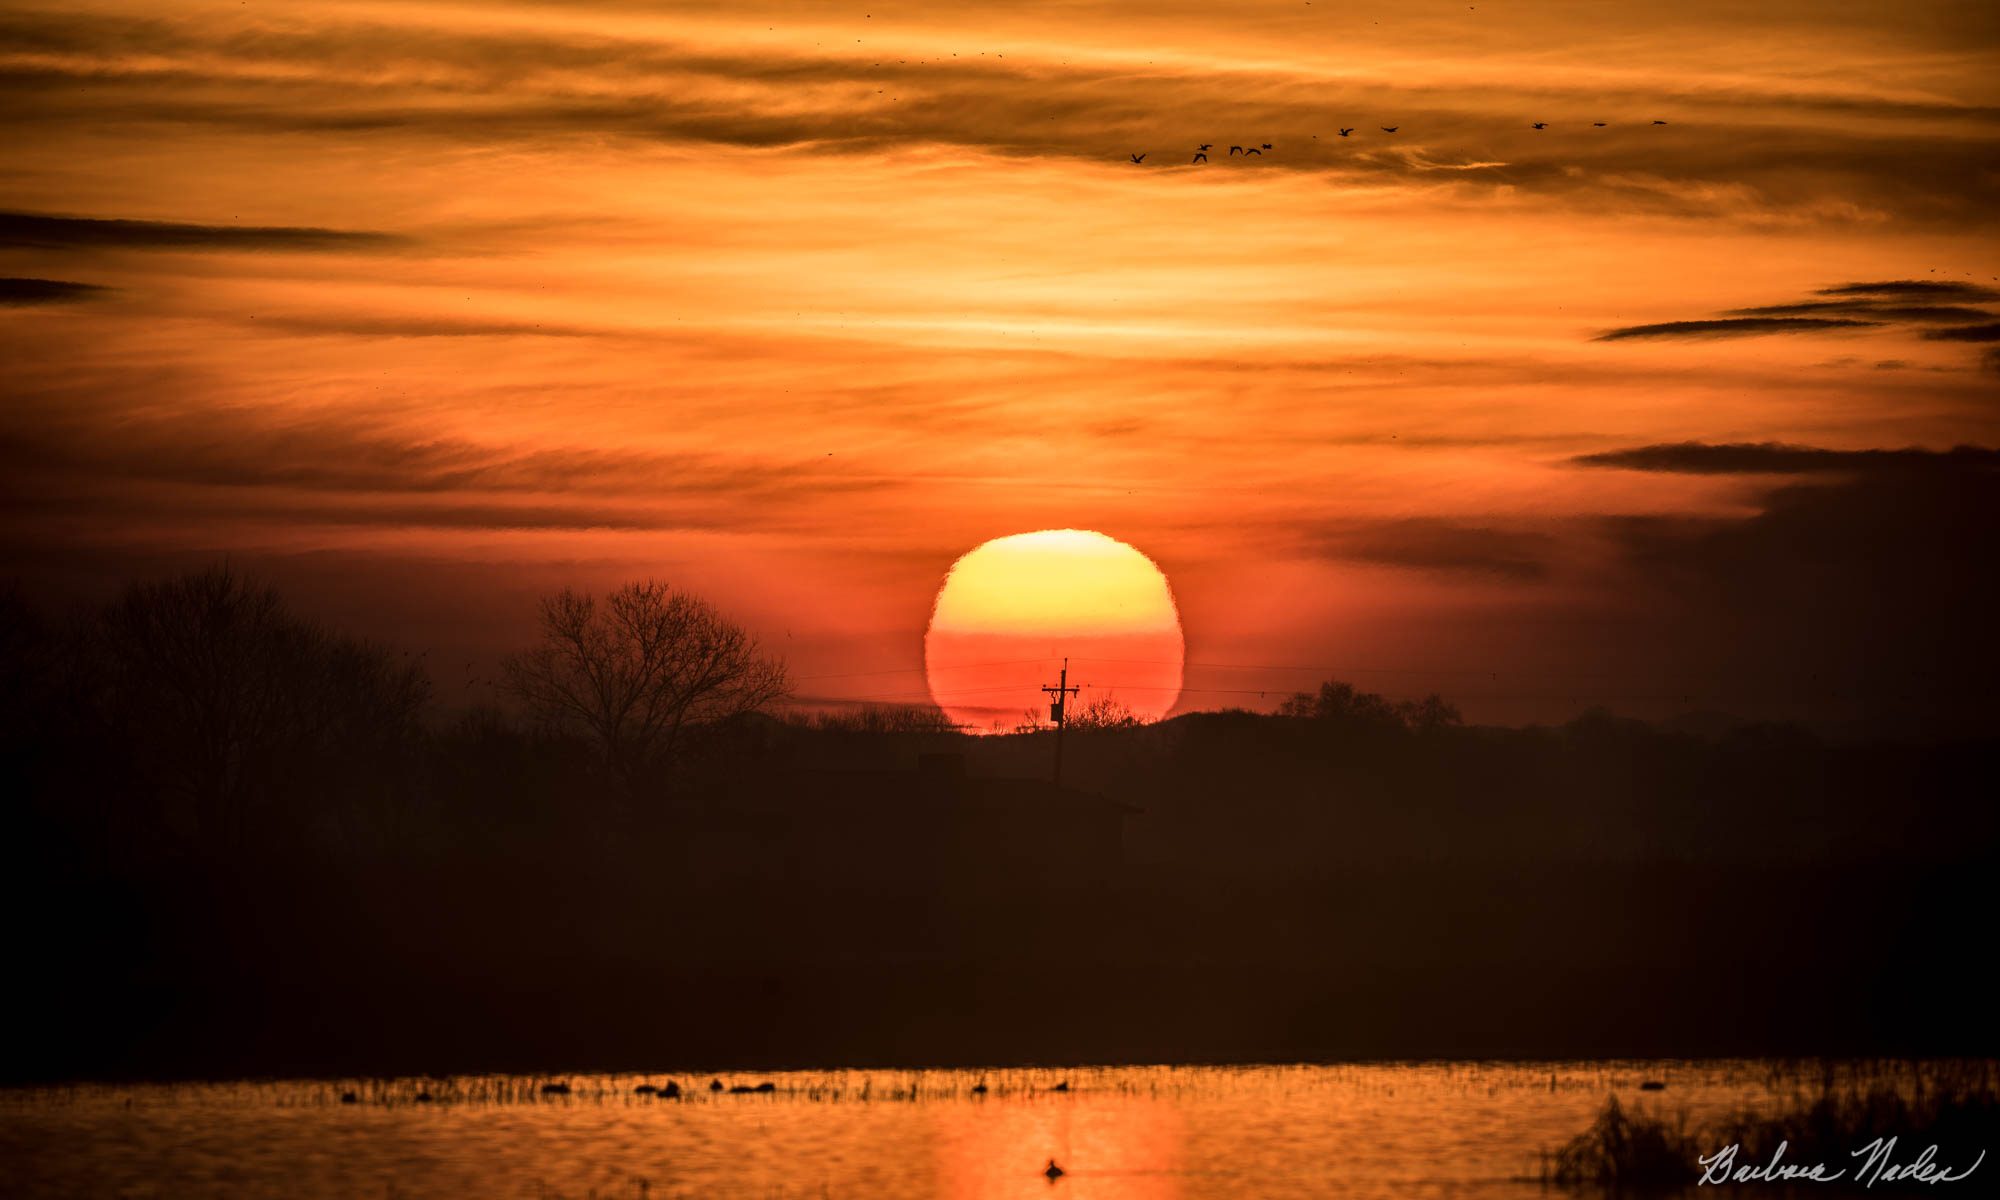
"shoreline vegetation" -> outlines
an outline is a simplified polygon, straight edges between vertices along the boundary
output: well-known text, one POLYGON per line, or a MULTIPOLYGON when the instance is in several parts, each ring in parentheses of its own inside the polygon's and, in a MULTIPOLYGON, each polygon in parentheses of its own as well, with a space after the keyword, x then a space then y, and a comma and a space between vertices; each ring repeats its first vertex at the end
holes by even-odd
POLYGON ((1625 1106, 1613 1094, 1590 1127, 1542 1158, 1542 1182, 1563 1187, 1652 1192, 1675 1191, 1705 1183, 1792 1183, 1843 1191, 1936 1186, 1927 1176, 1939 1172, 1941 1182, 1963 1180, 1969 1172, 1993 1169, 1981 1156, 2000 1146, 2000 1081, 1993 1060, 1948 1060, 1865 1067, 1827 1064, 1816 1090, 1800 1089, 1774 1105, 1700 1122, 1663 1104, 1625 1106))
POLYGON ((1993 738, 1831 739, 1799 727, 1726 721, 1647 723, 1596 710, 1557 727, 1467 726, 1446 698, 1387 698, 1332 680, 1271 712, 1199 712, 1141 725, 1106 704, 1068 729, 1061 788, 1050 785, 1051 732, 969 737, 924 708, 774 717, 784 673, 719 612, 665 588, 553 597, 512 665, 509 706, 447 713, 433 705, 427 664, 302 619, 271 589, 222 568, 134 586, 109 603, 50 614, 0 592, 0 889, 16 920, 23 1043, 4 1069, 11 1080, 552 1071, 671 1061, 738 1071, 977 1064, 1991 1054, 2000 1048, 1982 996, 1946 971, 1992 929, 2000 814, 1987 796, 2000 751, 1993 738), (577 663, 628 667, 611 709, 578 707, 577 663), (637 646, 677 646, 634 667, 637 646), (605 719, 629 702, 645 721, 605 719))

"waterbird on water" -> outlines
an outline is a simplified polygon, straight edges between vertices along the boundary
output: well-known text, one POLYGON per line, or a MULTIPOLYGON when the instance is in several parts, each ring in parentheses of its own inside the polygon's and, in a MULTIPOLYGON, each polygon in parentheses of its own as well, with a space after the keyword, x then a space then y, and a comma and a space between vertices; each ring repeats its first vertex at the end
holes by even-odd
POLYGON ((1069 1081, 1065 1080, 1055 1085, 1051 1090, 1058 1092, 1068 1092, 1070 1089, 1069 1081))
POLYGON ((1066 1172, 1051 1158, 1043 1173, 1051 1182, 1063 1176, 1066 1172))
POLYGON ((724 1090, 724 1084, 718 1079, 712 1079, 708 1089, 712 1092, 720 1092, 724 1090))

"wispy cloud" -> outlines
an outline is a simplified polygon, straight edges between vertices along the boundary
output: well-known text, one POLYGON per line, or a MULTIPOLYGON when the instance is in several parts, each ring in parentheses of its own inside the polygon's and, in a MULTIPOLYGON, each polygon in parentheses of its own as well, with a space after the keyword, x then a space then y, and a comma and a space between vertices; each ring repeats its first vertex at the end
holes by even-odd
POLYGON ((552 322, 512 321, 408 317, 390 317, 332 313, 323 315, 278 315, 260 314, 241 318, 257 328, 311 336, 346 336, 372 338, 433 338, 594 337, 610 332, 552 322))
POLYGON ((6 277, 0 279, 0 305, 19 306, 31 306, 77 302, 91 300, 111 293, 114 289, 100 285, 86 283, 32 278, 6 277))
POLYGON ((0 246, 46 248, 111 248, 294 251, 322 252, 377 250, 403 244, 406 238, 379 232, 304 227, 197 224, 137 219, 76 217, 22 212, 0 212, 0 246))
POLYGON ((1654 472, 1696 474, 1810 474, 1834 472, 1991 471, 2000 468, 2000 450, 1963 445, 1944 452, 1920 448, 1837 450, 1772 442, 1724 444, 1683 442, 1649 445, 1576 456, 1569 461, 1577 465, 1654 472))
POLYGON ((2000 322, 1990 322, 1978 325, 1944 329, 1926 330, 1923 336, 1929 340, 1983 343, 2000 341, 2000 322))
POLYGON ((1729 309, 1720 317, 1625 326, 1601 332, 1593 340, 1603 342, 1642 340, 1699 340, 1789 334, 1831 334, 1889 327, 1918 327, 1924 339, 1936 341, 1993 342, 2000 327, 1992 310, 1944 301, 1982 301, 2000 296, 1988 288, 1960 281, 1899 281, 1848 283, 1817 289, 1814 295, 1842 297, 1834 300, 1811 300, 1729 309))
POLYGON ((1988 310, 1959 305, 1920 305, 1885 303, 1868 300, 1832 300, 1758 306, 1727 310, 1728 317, 1794 317, 1833 314, 1845 314, 1887 321, 1940 324, 1986 321, 1994 315, 1988 310))
POLYGON ((1606 331, 1596 336, 1595 341, 1675 339, 1702 339, 1756 336, 1785 333, 1814 333, 1881 326, 1884 322, 1849 318, 1763 317, 1741 317, 1679 321, 1629 326, 1606 331))
POLYGON ((1547 532, 1497 527, 1491 523, 1439 517, 1398 519, 1361 524, 1341 522, 1316 531, 1306 531, 1305 537, 1318 553, 1330 558, 1453 574, 1487 576, 1518 582, 1540 580, 1550 573, 1550 561, 1560 547, 1560 539, 1547 532))
POLYGON ((1893 280, 1870 282, 1854 282, 1818 289, 1818 294, 1844 296, 1886 296, 1907 298, 1972 301, 1976 302, 2000 300, 2000 292, 1981 285, 1958 281, 1893 280))

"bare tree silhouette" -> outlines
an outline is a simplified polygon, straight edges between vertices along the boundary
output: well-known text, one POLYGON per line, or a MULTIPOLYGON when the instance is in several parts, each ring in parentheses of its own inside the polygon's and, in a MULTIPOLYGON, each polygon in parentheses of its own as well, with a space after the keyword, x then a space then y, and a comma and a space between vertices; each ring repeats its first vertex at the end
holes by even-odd
POLYGON ((90 632, 89 682, 112 729, 122 730, 139 772, 166 810, 159 815, 211 845, 238 845, 258 812, 282 803, 297 822, 316 816, 344 824, 356 813, 311 811, 353 773, 386 765, 413 744, 431 685, 418 664, 367 642, 337 635, 291 613, 275 590, 222 566, 132 587, 100 613, 90 632))
POLYGON ((632 794, 646 790, 669 773, 678 743, 686 730, 761 709, 787 693, 784 664, 761 656, 752 637, 701 599, 653 582, 629 584, 609 594, 602 603, 589 594, 566 589, 541 601, 541 643, 505 661, 506 686, 535 716, 557 726, 581 729, 595 740, 612 770, 632 794))

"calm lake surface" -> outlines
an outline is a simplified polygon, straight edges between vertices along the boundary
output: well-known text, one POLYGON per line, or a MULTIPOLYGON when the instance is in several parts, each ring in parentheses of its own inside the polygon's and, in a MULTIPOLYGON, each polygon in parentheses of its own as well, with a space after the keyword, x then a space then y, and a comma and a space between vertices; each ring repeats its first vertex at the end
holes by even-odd
POLYGON ((660 1197, 1105 1198, 1359 1196, 1541 1197, 1540 1155, 1587 1126, 1608 1097, 1696 1119, 1773 1103, 1808 1083, 1765 1063, 1467 1063, 1047 1070, 786 1072, 723 1077, 725 1085, 774 1084, 770 1093, 711 1093, 706 1075, 501 1076, 12 1089, 0 1093, 0 1161, 9 1195, 136 1197, 660 1197), (652 1100, 633 1089, 674 1079, 688 1093, 681 1100, 652 1100), (1052 1157, 1069 1173, 1052 1185, 1040 1172, 1052 1157), (568 1083, 569 1095, 543 1095, 552 1077, 568 1083), (1646 1079, 1665 1080, 1665 1092, 1640 1092, 1646 1079))

